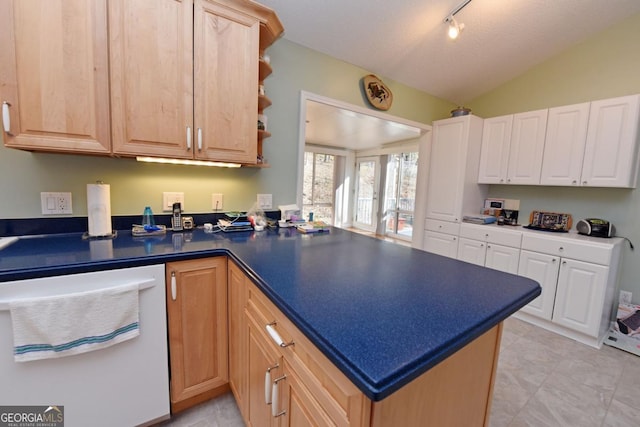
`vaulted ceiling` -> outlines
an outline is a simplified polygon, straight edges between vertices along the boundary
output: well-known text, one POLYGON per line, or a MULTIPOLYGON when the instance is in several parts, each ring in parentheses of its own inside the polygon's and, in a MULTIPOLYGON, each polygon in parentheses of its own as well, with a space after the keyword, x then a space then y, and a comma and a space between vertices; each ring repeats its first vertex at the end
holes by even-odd
POLYGON ((570 47, 640 11, 640 0, 473 0, 454 16, 457 21, 465 24, 465 29, 456 41, 448 39, 444 19, 464 1, 462 0, 257 0, 263 4, 274 9, 284 24, 286 39, 366 69, 384 79, 391 79, 460 105, 511 80, 531 67, 548 59, 570 47))

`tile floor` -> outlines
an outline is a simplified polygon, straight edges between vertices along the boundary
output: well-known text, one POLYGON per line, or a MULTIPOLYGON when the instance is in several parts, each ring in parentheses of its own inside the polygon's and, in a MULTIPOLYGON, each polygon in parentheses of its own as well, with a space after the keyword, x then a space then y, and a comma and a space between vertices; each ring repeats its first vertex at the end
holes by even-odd
MULTIPOLYGON (((497 427, 629 427, 640 426, 640 357, 606 346, 598 350, 510 317, 505 323, 501 353, 495 386, 490 427, 497 427)), ((179 414, 160 426, 200 427, 211 426, 229 427, 244 426, 232 395, 228 394, 179 414)))

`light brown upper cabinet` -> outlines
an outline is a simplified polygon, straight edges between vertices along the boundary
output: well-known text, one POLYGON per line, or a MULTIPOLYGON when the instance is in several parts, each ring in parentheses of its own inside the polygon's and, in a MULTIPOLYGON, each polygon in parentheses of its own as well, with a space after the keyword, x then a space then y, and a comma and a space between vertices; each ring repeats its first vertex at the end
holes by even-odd
POLYGON ((110 153, 108 56, 107 31, 107 0, 50 0, 46 1, 28 0, 1 0, 0 5, 0 99, 2 103, 4 140, 6 146, 28 150, 102 154, 110 153))
POLYGON ((176 158, 190 158, 256 164, 257 148, 256 134, 258 103, 258 67, 260 32, 260 18, 234 8, 230 1, 123 0, 109 1, 112 123, 114 154, 162 156, 176 158))

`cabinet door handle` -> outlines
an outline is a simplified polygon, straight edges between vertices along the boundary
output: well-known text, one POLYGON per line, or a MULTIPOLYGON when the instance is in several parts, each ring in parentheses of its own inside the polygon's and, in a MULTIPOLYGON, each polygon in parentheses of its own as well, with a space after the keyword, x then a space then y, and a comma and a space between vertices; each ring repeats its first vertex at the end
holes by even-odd
POLYGON ((177 297, 177 284, 176 279, 175 272, 172 272, 171 275, 171 296, 173 301, 175 301, 177 297))
POLYGON ((279 364, 276 363, 274 366, 267 368, 266 372, 265 373, 265 382, 264 387, 265 385, 265 404, 268 404, 267 405, 272 403, 272 393, 271 395, 272 389, 271 374, 271 370, 279 367, 279 364))
POLYGON ((12 105, 6 101, 4 101, 2 105, 2 112, 3 124, 4 132, 11 135, 10 129, 11 129, 10 117, 10 113, 9 108, 12 105))
POLYGON ((189 126, 187 126, 186 140, 187 142, 187 150, 190 151, 192 146, 192 134, 191 127, 189 126))
POLYGON ((587 185, 588 182, 586 180, 582 182, 583 185, 587 185))
POLYGON ((199 128, 197 130, 197 138, 198 150, 199 152, 202 151, 202 130, 203 129, 199 128))
POLYGON ((272 387, 272 400, 271 413, 273 417, 278 417, 282 415, 286 414, 286 410, 278 412, 279 402, 279 388, 278 383, 282 380, 286 379, 286 375, 284 375, 274 380, 272 387))
POLYGON ((294 342, 292 341, 288 343, 285 343, 283 339, 280 337, 279 333, 275 330, 274 326, 277 322, 273 322, 271 323, 266 325, 266 329, 272 339, 278 346, 283 348, 289 346, 294 345, 294 342))

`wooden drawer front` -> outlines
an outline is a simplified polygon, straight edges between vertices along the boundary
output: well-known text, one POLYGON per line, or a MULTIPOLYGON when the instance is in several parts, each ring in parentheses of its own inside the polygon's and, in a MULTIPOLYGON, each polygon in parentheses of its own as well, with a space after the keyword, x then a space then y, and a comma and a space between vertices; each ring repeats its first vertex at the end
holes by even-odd
POLYGON ((471 239, 513 247, 519 248, 522 240, 522 233, 519 231, 502 228, 495 226, 486 225, 466 224, 464 223, 460 225, 460 236, 471 239))
POLYGON ((458 235, 460 231, 460 224, 450 222, 431 219, 427 218, 425 221, 425 229, 430 231, 434 231, 444 233, 458 235))
POLYGON ((565 239, 549 237, 544 237, 524 234, 522 244, 522 249, 544 253, 603 265, 609 265, 611 260, 613 246, 605 245, 589 242, 579 242, 569 239, 565 239))
POLYGON ((294 343, 280 349, 288 364, 311 394, 336 425, 341 426, 355 426, 368 425, 370 410, 370 402, 362 392, 319 351, 254 285, 250 283, 249 290, 249 300, 247 306, 247 314, 258 322, 265 330, 267 324, 271 324, 285 343, 294 343))

